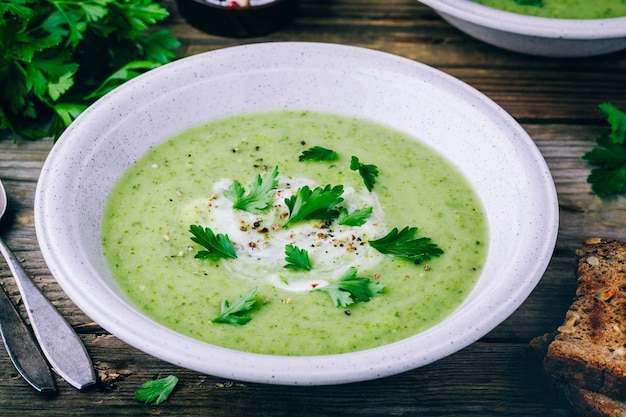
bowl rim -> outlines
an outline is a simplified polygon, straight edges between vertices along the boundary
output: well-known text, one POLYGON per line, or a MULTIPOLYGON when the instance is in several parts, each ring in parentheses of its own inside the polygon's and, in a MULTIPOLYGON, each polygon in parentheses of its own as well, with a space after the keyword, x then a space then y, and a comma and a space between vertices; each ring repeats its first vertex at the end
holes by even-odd
POLYGON ((539 37, 578 40, 610 39, 626 37, 626 16, 601 19, 567 19, 540 17, 520 14, 502 10, 480 4, 471 0, 417 0, 432 8, 436 11, 482 26, 505 32, 539 37))
MULTIPOLYGON (((392 375, 434 362, 472 343, 493 329, 521 305, 539 282, 551 259, 557 238, 559 213, 556 189, 546 162, 532 139, 514 119, 492 100, 471 86, 442 71, 410 59, 388 53, 355 46, 310 42, 270 42, 224 48, 184 58, 146 73, 122 85, 87 109, 61 137, 46 159, 37 186, 35 198, 35 225, 42 254, 53 276, 72 301, 97 323, 125 342, 151 355, 174 364, 207 374, 254 382, 293 385, 319 385, 361 381, 392 375), (81 134, 92 134, 97 125, 89 125, 99 113, 108 112, 110 106, 125 100, 126 94, 139 93, 154 81, 151 77, 161 79, 193 69, 193 65, 209 62, 218 66, 221 59, 239 59, 243 56, 261 57, 272 56, 278 50, 304 55, 344 57, 357 56, 371 66, 380 63, 428 76, 428 82, 441 83, 437 88, 457 88, 467 106, 480 106, 486 117, 511 134, 505 138, 527 153, 533 164, 534 181, 541 184, 541 213, 535 213, 546 228, 541 230, 541 236, 533 229, 534 246, 532 255, 541 255, 522 265, 525 274, 520 282, 515 282, 503 299, 493 300, 483 293, 479 297, 481 304, 480 316, 474 307, 471 311, 480 318, 474 323, 459 329, 450 340, 435 338, 443 332, 437 325, 420 333, 420 337, 429 337, 429 346, 422 351, 405 353, 415 336, 383 347, 348 353, 318 356, 285 357, 236 351, 198 341, 170 330, 141 314, 122 300, 106 305, 96 295, 115 299, 114 291, 98 278, 92 279, 78 273, 80 285, 72 282, 67 276, 78 275, 73 268, 87 263, 80 248, 70 262, 54 251, 72 236, 63 226, 54 223, 52 209, 65 210, 67 202, 56 180, 61 176, 75 188, 79 177, 68 167, 72 154, 71 144, 76 144, 81 134), (132 317, 151 323, 151 331, 133 328, 132 317), (174 335, 178 336, 176 347, 157 336, 174 335), (352 365, 349 369, 338 367, 334 369, 337 363, 347 361, 352 365), (215 358, 220 360, 197 365, 199 359, 215 358), (127 313, 130 319, 120 318, 119 313, 127 313), (271 358, 272 366, 266 364, 264 358, 271 358)), ((449 315, 458 317, 469 309, 462 306, 449 315)), ((272 66, 271 60, 263 65, 272 66)), ((91 144, 81 145, 89 149, 91 144)))

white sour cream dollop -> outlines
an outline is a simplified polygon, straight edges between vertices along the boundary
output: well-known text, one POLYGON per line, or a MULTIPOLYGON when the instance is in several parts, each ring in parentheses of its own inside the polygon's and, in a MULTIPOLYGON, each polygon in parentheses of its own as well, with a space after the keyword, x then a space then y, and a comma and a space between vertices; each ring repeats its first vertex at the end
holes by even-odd
POLYGON ((345 207, 351 214, 354 210, 372 207, 372 213, 363 226, 338 225, 335 220, 329 225, 320 220, 298 222, 283 228, 289 212, 284 200, 296 193, 298 189, 306 185, 313 189, 320 185, 307 178, 294 178, 278 177, 278 185, 272 206, 258 215, 233 208, 232 202, 224 196, 224 192, 233 183, 233 179, 223 179, 215 183, 211 198, 186 207, 185 218, 201 216, 201 226, 210 228, 214 232, 228 235, 236 250, 238 258, 223 260, 222 264, 233 275, 253 281, 267 280, 277 287, 294 292, 302 292, 327 285, 340 278, 352 267, 359 269, 373 269, 384 256, 365 243, 379 237, 385 230, 383 212, 375 192, 369 192, 363 187, 357 191, 351 187, 344 187, 343 202, 337 206, 345 207), (312 265, 312 271, 286 269, 285 248, 289 243, 307 251, 312 265))

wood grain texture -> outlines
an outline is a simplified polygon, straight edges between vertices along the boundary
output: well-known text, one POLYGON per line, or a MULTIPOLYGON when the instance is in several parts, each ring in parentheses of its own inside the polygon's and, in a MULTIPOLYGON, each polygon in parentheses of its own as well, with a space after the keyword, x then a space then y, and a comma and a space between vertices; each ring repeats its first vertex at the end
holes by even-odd
MULTIPOLYGON (((179 15, 174 0, 163 1, 172 14, 164 24, 183 42, 178 52, 181 57, 235 45, 269 41, 329 42, 359 46, 389 52, 433 66, 472 85, 495 101, 519 121, 539 147, 553 175, 559 198, 561 222, 556 249, 543 279, 523 305, 504 322, 479 341, 453 355, 422 368, 380 380, 326 387, 288 387, 244 383, 192 372, 164 362, 132 348, 97 325, 71 302, 50 274, 38 248, 34 225, 33 204, 38 175, 52 144, 50 140, 23 141, 0 135, 0 174, 9 195, 9 211, 0 225, 0 233, 42 290, 80 334, 98 370, 99 384, 80 393, 58 378, 59 393, 52 395, 37 394, 19 377, 5 353, 0 351, 0 415, 5 416, 139 415, 260 416, 508 416, 573 417, 571 411, 539 382, 527 350, 530 338, 553 330, 560 324, 574 294, 575 251, 587 236, 625 238, 626 211, 623 198, 604 201, 592 195, 586 180, 590 167, 579 157, 593 146, 593 139, 607 128, 596 106, 606 100, 626 109, 626 51, 595 58, 559 59, 532 57, 505 51, 474 40, 445 23, 433 11, 414 0, 302 0, 297 18, 285 29, 262 38, 232 39, 208 35, 188 26, 179 15), (158 406, 141 404, 133 399, 135 390, 144 380, 175 373, 181 381, 169 400, 158 406)), ((0 259, 0 282, 25 317, 18 292, 5 262, 0 259)))

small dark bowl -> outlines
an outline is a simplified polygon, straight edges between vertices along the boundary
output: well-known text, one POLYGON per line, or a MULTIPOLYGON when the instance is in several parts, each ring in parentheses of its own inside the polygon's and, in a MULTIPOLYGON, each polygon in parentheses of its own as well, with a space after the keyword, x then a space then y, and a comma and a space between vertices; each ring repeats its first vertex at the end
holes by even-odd
POLYGON ((277 0, 263 5, 246 7, 236 7, 222 6, 211 4, 204 0, 177 0, 179 11, 189 24, 198 29, 210 34, 229 37, 252 37, 265 35, 276 31, 285 26, 292 21, 297 12, 299 0, 277 0))

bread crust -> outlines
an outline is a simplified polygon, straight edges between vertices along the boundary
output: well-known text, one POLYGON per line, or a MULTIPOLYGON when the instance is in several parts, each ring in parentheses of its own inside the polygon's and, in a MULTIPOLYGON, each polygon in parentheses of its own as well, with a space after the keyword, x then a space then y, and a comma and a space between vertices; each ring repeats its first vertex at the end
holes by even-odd
POLYGON ((613 239, 590 238, 586 240, 576 254, 578 259, 576 296, 566 314, 564 322, 555 333, 537 337, 530 342, 532 350, 543 358, 543 371, 551 385, 571 404, 577 415, 585 417, 626 417, 626 243, 613 239))
POLYGON ((581 388, 603 394, 618 400, 626 400, 626 292, 626 244, 612 239, 588 239, 577 253, 578 257, 578 272, 576 298, 567 312, 564 323, 558 329, 557 335, 549 347, 544 362, 544 367, 547 373, 558 379, 570 382, 581 388))

